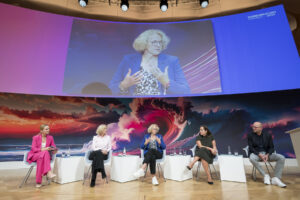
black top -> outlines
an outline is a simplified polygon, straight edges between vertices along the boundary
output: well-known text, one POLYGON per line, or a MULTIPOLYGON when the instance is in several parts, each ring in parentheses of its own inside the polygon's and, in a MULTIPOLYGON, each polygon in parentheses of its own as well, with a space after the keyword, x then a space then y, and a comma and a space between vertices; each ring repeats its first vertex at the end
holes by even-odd
MULTIPOLYGON (((197 138, 196 136, 196 141, 197 141, 199 140, 203 146, 207 146, 208 147, 213 148, 212 142, 214 139, 213 135, 212 134, 204 136, 203 136, 200 134, 198 134, 197 138)), ((197 147, 198 149, 198 146, 197 147)))
POLYGON ((249 134, 248 135, 248 140, 249 152, 248 156, 250 156, 251 153, 253 153, 257 155, 260 153, 258 152, 265 152, 269 154, 272 154, 274 151, 274 146, 272 137, 273 136, 268 133, 264 132, 259 136, 255 133, 253 132, 249 134))

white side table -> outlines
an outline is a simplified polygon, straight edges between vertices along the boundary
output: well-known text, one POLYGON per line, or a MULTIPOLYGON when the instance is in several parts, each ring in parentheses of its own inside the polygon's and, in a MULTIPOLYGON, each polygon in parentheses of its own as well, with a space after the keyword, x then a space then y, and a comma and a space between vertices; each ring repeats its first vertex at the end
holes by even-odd
POLYGON ((192 170, 187 170, 186 166, 189 165, 189 164, 191 160, 191 156, 189 155, 176 155, 172 156, 166 156, 164 164, 164 175, 166 179, 169 179, 177 181, 182 181, 190 179, 192 179, 192 170))
POLYGON ((55 164, 54 163, 53 173, 57 175, 56 176, 53 181, 61 184, 84 180, 83 179, 84 169, 85 165, 84 164, 84 157, 80 156, 71 156, 73 157, 68 157, 64 158, 60 157, 56 157, 55 164))
POLYGON ((119 182, 126 182, 138 179, 133 176, 133 175, 140 167, 140 157, 135 155, 129 155, 125 156, 112 156, 111 175, 111 180, 113 180, 119 182))
POLYGON ((242 182, 246 182, 246 179, 244 167, 243 156, 241 155, 236 156, 232 155, 219 155, 218 158, 219 165, 220 171, 220 176, 221 180, 231 181, 242 182))

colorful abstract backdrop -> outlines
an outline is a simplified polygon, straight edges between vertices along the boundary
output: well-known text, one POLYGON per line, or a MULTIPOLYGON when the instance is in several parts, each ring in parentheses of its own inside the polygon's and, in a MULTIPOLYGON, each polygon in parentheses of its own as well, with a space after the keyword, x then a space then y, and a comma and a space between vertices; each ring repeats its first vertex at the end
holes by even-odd
POLYGON ((59 154, 68 151, 73 155, 82 155, 89 148, 96 129, 99 124, 108 124, 108 133, 111 137, 114 153, 117 154, 125 148, 129 154, 140 154, 139 146, 149 125, 155 122, 160 128, 160 134, 162 134, 167 145, 167 153, 180 150, 188 152, 195 144, 195 138, 201 124, 207 125, 215 137, 219 154, 227 153, 229 145, 232 152, 236 151, 245 156, 243 148, 247 146, 247 135, 251 130, 251 124, 255 121, 261 121, 266 131, 273 135, 276 152, 283 154, 287 157, 294 158, 295 156, 290 137, 285 131, 300 127, 300 90, 290 90, 274 92, 216 96, 175 98, 119 98, 96 98, 52 96, 28 95, 22 94, 0 93, 0 161, 9 161, 22 160, 24 152, 29 150, 32 137, 39 132, 39 126, 44 123, 49 124, 52 134, 59 149, 59 154))

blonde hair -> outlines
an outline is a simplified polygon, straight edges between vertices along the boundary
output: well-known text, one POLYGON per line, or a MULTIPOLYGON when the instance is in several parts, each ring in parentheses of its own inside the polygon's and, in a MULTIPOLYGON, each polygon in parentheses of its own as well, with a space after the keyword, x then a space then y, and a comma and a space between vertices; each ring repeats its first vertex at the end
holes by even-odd
POLYGON ((151 133, 153 128, 156 127, 159 131, 159 126, 156 124, 151 124, 148 129, 148 131, 147 129, 148 133, 151 133))
POLYGON ((97 134, 100 135, 102 134, 105 128, 107 128, 107 125, 103 124, 99 125, 96 131, 97 134))
POLYGON ((43 131, 45 127, 49 127, 50 126, 46 124, 42 124, 41 126, 40 124, 40 131, 43 131))
POLYGON ((160 37, 161 35, 162 43, 162 50, 165 50, 170 41, 170 39, 163 31, 156 29, 150 29, 148 30, 147 30, 142 33, 135 39, 133 43, 133 47, 136 51, 140 52, 144 52, 144 51, 146 48, 149 36, 151 35, 158 34, 160 37))

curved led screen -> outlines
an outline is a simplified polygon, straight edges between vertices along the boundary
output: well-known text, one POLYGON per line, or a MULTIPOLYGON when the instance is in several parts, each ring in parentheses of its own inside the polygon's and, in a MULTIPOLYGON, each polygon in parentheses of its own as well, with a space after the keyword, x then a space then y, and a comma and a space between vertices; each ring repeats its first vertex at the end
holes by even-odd
POLYGON ((144 24, 109 23, 81 20, 74 20, 73 22, 64 77, 64 83, 63 92, 70 94, 89 94, 133 96, 178 95, 184 95, 206 93, 221 92, 220 76, 212 23, 211 21, 201 21, 180 23, 144 24))
POLYGON ((69 96, 122 97, 162 97, 193 96, 243 93, 291 89, 300 88, 298 77, 300 73, 300 65, 299 56, 291 34, 286 16, 282 5, 240 14, 203 20, 171 23, 123 23, 86 20, 65 16, 55 15, 7 5, 0 3, 0 22, 1 26, 0 37, 0 92, 69 96))

